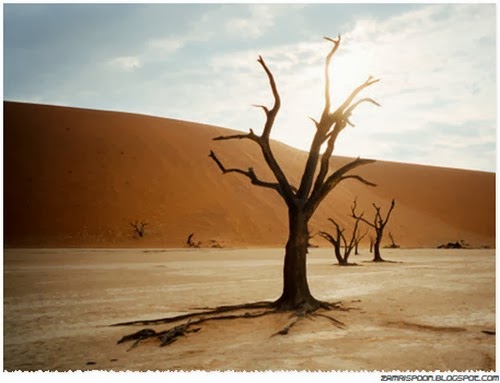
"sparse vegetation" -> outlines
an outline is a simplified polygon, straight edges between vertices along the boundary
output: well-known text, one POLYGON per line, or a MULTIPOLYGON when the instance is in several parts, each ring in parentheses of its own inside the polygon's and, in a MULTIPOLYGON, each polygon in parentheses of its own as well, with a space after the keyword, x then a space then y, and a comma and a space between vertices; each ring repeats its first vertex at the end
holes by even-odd
POLYGON ((194 236, 194 233, 190 233, 187 238, 186 243, 188 247, 193 248, 200 248, 201 246, 201 242, 193 240, 194 236))
POLYGON ((213 240, 213 239, 209 241, 211 249, 212 248, 223 248, 223 247, 217 240, 213 240))
POLYGON ((440 245, 436 248, 441 249, 463 249, 470 248, 470 247, 465 241, 461 240, 454 242, 449 242, 445 244, 440 245))
POLYGON ((388 210, 385 218, 382 218, 381 211, 380 213, 381 208, 373 203, 373 208, 374 206, 376 212, 372 223, 363 217, 364 213, 359 214, 356 212, 357 206, 357 200, 355 199, 352 205, 351 210, 352 218, 359 219, 375 230, 375 238, 373 243, 374 257, 373 262, 385 262, 380 253, 380 247, 382 240, 383 236, 383 232, 385 228, 393 210, 395 206, 395 199, 392 200, 390 208, 388 210))
POLYGON ((391 241, 391 244, 385 246, 385 248, 392 249, 396 249, 400 248, 400 245, 396 244, 396 243, 393 236, 391 232, 388 233, 388 234, 391 241))
POLYGON ((142 222, 136 221, 130 223, 134 231, 134 234, 139 238, 143 238, 145 234, 145 227, 150 224, 145 221, 140 221, 142 222))
POLYGON ((359 230, 359 226, 360 218, 355 219, 355 221, 351 236, 348 240, 344 233, 345 229, 340 227, 340 225, 333 219, 329 218, 329 220, 335 227, 335 235, 331 235, 330 233, 324 231, 320 231, 319 235, 329 241, 333 245, 334 249, 334 253, 338 263, 341 266, 358 265, 355 263, 349 263, 348 259, 352 251, 356 247, 356 243, 359 242, 360 235, 359 230))

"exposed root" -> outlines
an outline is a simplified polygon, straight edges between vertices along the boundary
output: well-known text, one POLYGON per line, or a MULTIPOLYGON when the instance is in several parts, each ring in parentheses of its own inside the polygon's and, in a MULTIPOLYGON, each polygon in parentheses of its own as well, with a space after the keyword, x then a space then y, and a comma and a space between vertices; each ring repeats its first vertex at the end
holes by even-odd
POLYGON ((158 332, 150 328, 143 329, 132 334, 127 335, 121 338, 117 343, 120 344, 125 342, 134 341, 128 351, 136 347, 139 343, 148 339, 156 339, 161 347, 172 344, 180 337, 190 333, 195 333, 201 330, 200 324, 210 321, 238 319, 247 318, 256 318, 268 315, 277 314, 281 314, 286 311, 290 312, 293 319, 282 329, 270 336, 281 335, 285 335, 301 320, 305 318, 322 317, 326 318, 338 328, 343 328, 345 325, 341 322, 327 315, 316 312, 321 309, 326 310, 341 310, 345 311, 349 309, 341 306, 340 302, 332 302, 334 303, 315 301, 313 306, 307 305, 296 310, 284 310, 280 308, 277 301, 273 302, 264 301, 230 306, 221 306, 213 308, 206 308, 202 311, 172 317, 149 320, 142 320, 118 323, 110 326, 158 325, 183 321, 185 322, 177 325, 166 330, 158 332))
POLYGON ((199 328, 190 329, 191 322, 187 322, 187 323, 176 326, 168 330, 157 333, 154 329, 144 329, 132 334, 125 336, 116 343, 119 344, 127 341, 136 340, 132 345, 127 351, 129 351, 137 346, 141 341, 154 337, 158 338, 160 341, 160 347, 168 345, 176 341, 178 337, 183 336, 187 333, 197 332, 201 329, 199 328))
POLYGON ((271 308, 273 307, 274 302, 263 301, 259 302, 249 303, 239 305, 225 306, 220 306, 213 308, 205 307, 207 308, 197 308, 205 311, 184 314, 173 317, 169 317, 157 319, 147 320, 140 320, 113 324, 110 326, 120 326, 143 325, 154 325, 171 323, 176 322, 183 320, 202 316, 206 315, 210 315, 239 310, 244 309, 248 309, 271 308))
POLYGON ((282 329, 270 336, 272 337, 278 335, 287 335, 290 330, 296 323, 304 318, 304 316, 296 316, 293 321, 292 321, 289 323, 282 329))
POLYGON ((329 320, 336 326, 341 329, 345 328, 345 324, 342 322, 336 319, 325 314, 319 313, 314 313, 313 315, 315 316, 327 318, 329 320))

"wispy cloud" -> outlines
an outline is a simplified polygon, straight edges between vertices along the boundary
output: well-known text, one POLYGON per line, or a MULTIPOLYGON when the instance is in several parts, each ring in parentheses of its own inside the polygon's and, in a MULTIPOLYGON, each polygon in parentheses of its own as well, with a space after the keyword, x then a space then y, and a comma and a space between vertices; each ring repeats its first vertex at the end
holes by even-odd
MULTIPOLYGON (((421 150, 411 139, 413 133, 417 132, 428 140, 424 143, 429 149, 426 163, 451 166, 463 166, 463 153, 467 153, 467 147, 494 146, 496 121, 495 70, 495 22, 491 6, 463 5, 432 5, 382 22, 371 19, 360 20, 343 37, 343 44, 332 66, 332 95, 335 102, 341 102, 351 90, 371 73, 383 81, 365 92, 383 104, 382 110, 370 107, 359 108, 352 120, 360 127, 352 129, 342 137, 338 153, 396 160, 397 146, 406 147, 406 160, 425 162, 421 150), (459 129, 466 121, 469 130, 477 130, 479 122, 487 134, 482 133, 480 138, 472 140, 459 129), (438 133, 426 127, 437 124, 445 125, 449 130, 438 133), (439 151, 448 153, 446 157, 432 154, 439 151), (380 132, 387 132, 382 141, 380 132), (412 147, 416 157, 412 160, 412 147)), ((283 112, 274 131, 275 138, 306 149, 314 132, 307 127, 307 115, 317 115, 322 107, 322 57, 328 48, 320 43, 300 43, 273 47, 263 53, 275 70, 284 101, 283 112)), ((242 51, 211 61, 218 68, 229 66, 248 69, 245 63, 254 63, 255 51, 242 51)), ((472 162, 490 163, 489 168, 494 170, 495 164, 494 152, 477 152, 472 162)), ((262 90, 255 89, 264 82, 257 82, 252 80, 247 86, 248 93, 262 96, 262 90)))
POLYGON ((250 105, 273 103, 266 75, 256 60, 261 54, 274 73, 282 99, 282 106, 272 137, 297 147, 307 150, 315 129, 307 116, 318 117, 323 107, 323 64, 331 44, 321 39, 322 35, 342 33, 342 44, 332 62, 332 100, 335 106, 371 74, 382 80, 362 94, 372 97, 382 104, 382 109, 367 104, 359 107, 351 119, 357 126, 345 131, 337 145, 337 154, 491 170, 495 169, 496 114, 495 4, 455 4, 355 6, 336 4, 254 4, 166 5, 120 7, 120 17, 111 23, 117 8, 88 6, 71 11, 71 18, 86 9, 83 27, 75 28, 64 12, 51 12, 59 6, 35 8, 46 17, 26 17, 20 8, 7 6, 5 40, 5 98, 154 114, 246 130, 251 128, 258 131, 264 120, 262 112, 250 105), (82 33, 95 18, 91 33, 82 33), (25 32, 23 21, 37 34, 25 32), (128 25, 143 26, 132 30, 128 25))
POLYGON ((174 53, 180 49, 186 44, 186 40, 178 37, 167 37, 165 38, 155 38, 149 41, 147 44, 148 47, 155 50, 159 50, 166 53, 174 53))
POLYGON ((126 56, 122 57, 116 57, 108 61, 108 65, 112 67, 126 72, 133 71, 140 68, 141 67, 141 63, 139 57, 133 56, 126 56))
POLYGON ((224 23, 225 28, 228 33, 233 33, 237 34, 243 38, 256 38, 261 36, 266 32, 268 28, 274 25, 274 15, 269 5, 261 4, 253 4, 248 7, 249 15, 246 17, 237 17, 231 18, 224 23))

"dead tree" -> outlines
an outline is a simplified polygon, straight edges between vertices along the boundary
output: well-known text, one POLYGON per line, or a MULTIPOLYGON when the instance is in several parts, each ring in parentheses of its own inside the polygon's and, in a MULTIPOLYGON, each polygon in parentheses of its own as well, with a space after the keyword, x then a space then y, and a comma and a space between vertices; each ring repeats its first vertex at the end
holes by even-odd
POLYGON ((145 234, 145 226, 149 225, 148 223, 144 221, 138 222, 139 221, 135 221, 130 223, 134 230, 134 232, 139 238, 143 238, 145 234))
POLYGON ((369 238, 370 242, 369 252, 372 253, 373 251, 374 241, 375 241, 373 237, 374 236, 370 236, 369 238))
POLYGON ((366 235, 368 233, 368 229, 366 229, 362 234, 358 229, 358 234, 356 235, 355 242, 355 251, 354 255, 359 255, 359 245, 361 241, 366 235))
POLYGON ((186 243, 190 248, 200 248, 201 244, 201 242, 196 242, 193 240, 194 234, 195 233, 190 233, 187 238, 186 243))
MULTIPOLYGON (((213 150, 208 155, 223 174, 233 173, 245 177, 254 185, 269 189, 278 194, 283 199, 288 211, 288 238, 285 248, 283 272, 283 285, 281 295, 275 301, 261 302, 217 308, 189 316, 216 315, 209 320, 219 319, 219 313, 230 311, 267 309, 261 315, 290 311, 296 313, 297 320, 276 334, 285 334, 295 322, 307 315, 316 316, 326 316, 315 312, 319 309, 334 309, 339 305, 320 301, 311 294, 307 279, 306 263, 309 240, 308 222, 327 195, 342 182, 348 180, 358 181, 371 186, 376 186, 359 175, 350 173, 357 168, 375 161, 357 158, 348 162, 335 170, 330 169, 331 159, 338 136, 348 126, 354 126, 350 119, 353 112, 361 104, 368 103, 380 106, 377 102, 370 98, 357 98, 361 92, 379 81, 371 76, 354 89, 338 107, 332 111, 330 96, 330 80, 329 69, 331 60, 342 42, 340 36, 336 39, 324 38, 333 45, 326 57, 324 68, 325 83, 324 88, 324 107, 319 120, 311 119, 316 127, 299 185, 292 185, 274 154, 270 137, 275 120, 281 105, 281 100, 273 74, 261 56, 257 60, 267 76, 274 101, 273 106, 255 105, 265 113, 265 123, 260 134, 251 129, 248 133, 235 134, 216 137, 214 141, 245 140, 253 142, 259 147, 264 160, 271 171, 273 179, 262 179, 252 167, 245 169, 226 167, 213 150)), ((247 312, 236 317, 252 317, 251 313, 247 312)), ((336 320, 327 316, 335 324, 339 324, 336 320)), ((153 323, 164 323, 162 319, 153 323)))
POLYGON ((264 111, 266 119, 263 130, 260 135, 252 130, 247 134, 238 134, 218 137, 213 140, 250 140, 260 147, 264 160, 274 176, 274 180, 262 180, 253 169, 226 168, 212 150, 209 155, 223 173, 236 173, 248 178, 252 184, 273 190, 283 199, 288 209, 288 218, 289 234, 286 246, 283 273, 283 288, 281 296, 274 304, 277 310, 313 311, 324 305, 313 297, 309 289, 306 273, 306 259, 308 240, 308 223, 316 210, 327 195, 341 182, 347 180, 356 180, 371 186, 376 186, 358 175, 349 174, 349 172, 360 166, 374 162, 370 160, 357 158, 334 171, 330 172, 330 161, 337 138, 347 125, 353 126, 350 117, 356 107, 365 102, 380 105, 370 98, 355 99, 361 91, 379 81, 371 76, 354 90, 336 110, 331 112, 329 66, 332 58, 340 45, 341 40, 340 35, 337 39, 325 38, 334 45, 326 57, 325 68, 324 108, 319 121, 311 118, 316 128, 314 137, 310 147, 304 170, 298 187, 292 185, 274 155, 270 140, 270 134, 281 104, 279 93, 273 75, 261 56, 258 60, 268 78, 274 99, 274 105, 270 109, 263 105, 256 105, 264 111))
POLYGON ((338 263, 340 266, 355 265, 357 264, 353 263, 349 263, 348 259, 352 251, 356 246, 357 241, 356 240, 359 236, 359 226, 360 218, 356 219, 355 222, 351 237, 348 241, 344 233, 345 229, 341 228, 337 222, 329 217, 329 221, 332 222, 336 229, 334 236, 329 233, 324 231, 320 231, 319 235, 329 241, 333 245, 334 249, 334 253, 338 263))
POLYGON ((401 246, 397 245, 391 232, 389 232, 388 235, 391 241, 391 244, 387 246, 387 248, 396 249, 401 248, 399 247, 401 246))
POLYGON ((373 207, 374 207, 376 211, 373 222, 369 221, 363 217, 363 214, 359 215, 356 211, 357 205, 357 200, 355 199, 351 208, 351 213, 353 218, 359 219, 375 230, 375 238, 373 243, 374 257, 373 262, 384 262, 384 260, 380 254, 380 247, 383 235, 383 232, 386 225, 395 206, 395 199, 392 200, 391 205, 386 215, 385 219, 382 218, 380 210, 381 208, 373 203, 373 207))

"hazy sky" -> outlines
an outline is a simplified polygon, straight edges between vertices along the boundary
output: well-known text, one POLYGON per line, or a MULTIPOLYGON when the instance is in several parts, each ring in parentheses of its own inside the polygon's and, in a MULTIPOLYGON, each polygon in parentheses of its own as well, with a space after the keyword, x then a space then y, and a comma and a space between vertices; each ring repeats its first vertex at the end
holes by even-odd
POLYGON ((308 116, 319 118, 323 105, 323 64, 331 45, 321 37, 342 35, 342 44, 332 62, 332 98, 335 106, 371 74, 380 80, 361 95, 375 98, 383 107, 361 104, 351 119, 357 127, 344 130, 336 145, 336 154, 406 162, 492 171, 496 169, 496 4, 244 4, 160 4, 148 5, 126 4, 4 4, 4 99, 149 114, 211 124, 235 129, 260 131, 264 121, 262 111, 251 104, 271 104, 272 98, 266 77, 256 60, 260 53, 274 74, 282 99, 282 107, 273 132, 274 138, 302 149, 309 148, 314 128, 308 116))

